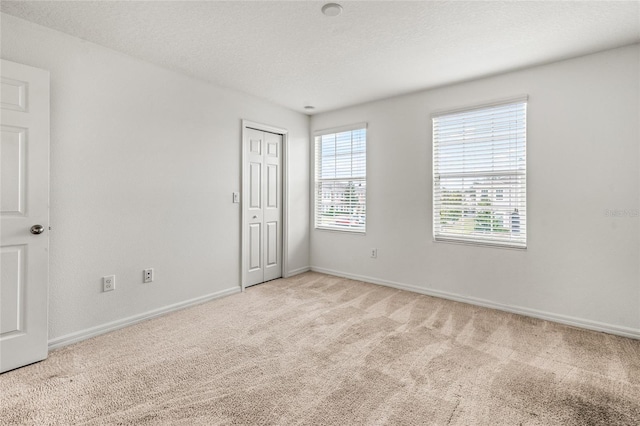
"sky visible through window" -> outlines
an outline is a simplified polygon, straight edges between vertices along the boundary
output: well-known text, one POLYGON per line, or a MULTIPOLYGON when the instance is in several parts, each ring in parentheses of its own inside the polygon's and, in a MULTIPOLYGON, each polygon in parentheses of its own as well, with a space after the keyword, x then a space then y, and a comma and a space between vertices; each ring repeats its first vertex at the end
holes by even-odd
POLYGON ((366 177, 366 129, 351 131, 321 136, 321 163, 320 178, 324 179, 358 177, 366 177))

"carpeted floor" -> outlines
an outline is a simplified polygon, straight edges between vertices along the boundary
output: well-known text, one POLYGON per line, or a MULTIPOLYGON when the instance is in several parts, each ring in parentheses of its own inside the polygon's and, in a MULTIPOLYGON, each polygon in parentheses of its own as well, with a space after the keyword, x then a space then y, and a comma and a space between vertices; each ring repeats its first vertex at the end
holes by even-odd
POLYGON ((260 424, 351 425, 640 425, 640 341, 567 327, 549 322, 316 273, 307 273, 253 287, 245 292, 171 314, 54 351, 46 361, 0 375, 0 423, 4 425, 24 424, 43 425, 165 424, 172 425, 260 424))

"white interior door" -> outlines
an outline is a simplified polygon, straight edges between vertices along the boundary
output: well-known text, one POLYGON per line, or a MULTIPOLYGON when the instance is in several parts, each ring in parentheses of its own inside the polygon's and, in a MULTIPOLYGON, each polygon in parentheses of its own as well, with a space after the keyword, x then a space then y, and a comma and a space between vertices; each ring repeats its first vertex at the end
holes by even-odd
POLYGON ((1 102, 0 169, 0 319, 0 373, 47 358, 48 248, 49 207, 49 72, 8 61, 2 60, 0 69, 1 79, 0 98, 1 102))
POLYGON ((283 135, 247 128, 245 132, 245 152, 243 204, 245 222, 244 247, 245 287, 282 277, 282 149, 283 135))

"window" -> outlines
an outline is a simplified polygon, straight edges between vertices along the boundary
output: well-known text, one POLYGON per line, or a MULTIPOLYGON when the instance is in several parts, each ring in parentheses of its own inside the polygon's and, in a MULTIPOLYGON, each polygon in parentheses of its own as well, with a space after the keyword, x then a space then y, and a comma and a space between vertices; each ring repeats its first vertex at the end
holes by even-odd
POLYGON ((316 132, 315 137, 315 229, 324 229, 357 232, 365 232, 366 226, 366 123, 352 126, 324 131, 316 132))
POLYGON ((476 108, 442 113, 433 115, 433 228, 435 241, 452 241, 526 248, 526 119, 527 97, 476 108))

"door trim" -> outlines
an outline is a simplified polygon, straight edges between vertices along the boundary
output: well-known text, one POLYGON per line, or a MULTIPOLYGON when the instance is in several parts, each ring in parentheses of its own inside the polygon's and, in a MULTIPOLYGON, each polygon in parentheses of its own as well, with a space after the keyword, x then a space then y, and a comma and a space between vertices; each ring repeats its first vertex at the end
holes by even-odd
POLYGON ((288 161, 289 141, 287 129, 272 126, 243 119, 242 121, 241 140, 241 201, 240 205, 241 217, 240 248, 240 288, 244 293, 246 280, 245 255, 245 230, 247 223, 247 219, 244 207, 246 201, 248 180, 245 179, 247 170, 245 164, 247 157, 247 147, 245 143, 245 135, 248 128, 271 133, 282 135, 282 180, 281 184, 282 196, 282 255, 281 266, 283 279, 288 277, 288 199, 289 188, 288 183, 288 161))

